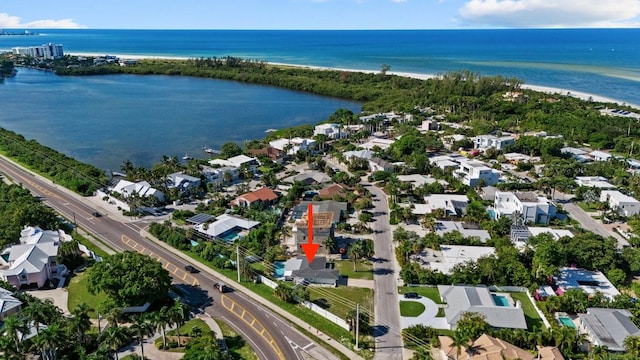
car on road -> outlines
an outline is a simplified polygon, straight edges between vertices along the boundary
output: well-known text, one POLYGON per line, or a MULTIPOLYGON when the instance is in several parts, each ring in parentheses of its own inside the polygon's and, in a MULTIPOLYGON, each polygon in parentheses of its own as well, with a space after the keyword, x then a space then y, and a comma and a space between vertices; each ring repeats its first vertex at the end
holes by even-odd
POLYGON ((223 283, 215 283, 214 286, 220 293, 224 293, 228 291, 229 290, 228 286, 223 283))
POLYGON ((92 216, 98 218, 96 217, 100 217, 102 216, 99 212, 95 211, 93 213, 92 211, 92 216))
POLYGON ((199 271, 198 269, 191 265, 185 265, 184 269, 189 272, 192 273, 198 273, 199 271))
POLYGON ((409 292, 404 294, 404 298, 411 299, 416 299, 420 298, 420 295, 415 292, 409 292))

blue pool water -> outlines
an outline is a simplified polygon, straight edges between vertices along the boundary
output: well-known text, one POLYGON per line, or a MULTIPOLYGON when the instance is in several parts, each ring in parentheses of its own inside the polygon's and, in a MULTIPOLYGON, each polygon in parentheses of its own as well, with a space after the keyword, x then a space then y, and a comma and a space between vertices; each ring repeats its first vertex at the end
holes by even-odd
POLYGON ((276 261, 273 263, 274 271, 274 276, 278 278, 283 277, 284 277, 285 263, 286 262, 280 261, 276 261))
POLYGON ((222 239, 227 242, 233 242, 238 239, 238 237, 239 231, 235 230, 232 230, 227 233, 219 237, 222 239))
POLYGON ((492 209, 488 209, 487 212, 488 212, 490 217, 492 220, 496 220, 496 215, 494 210, 492 209))
POLYGON ((562 325, 572 328, 576 328, 575 324, 573 322, 570 318, 562 316, 558 318, 558 319, 562 325))
POLYGON ((507 298, 503 296, 492 294, 494 301, 494 303, 498 306, 506 307, 510 306, 507 298))

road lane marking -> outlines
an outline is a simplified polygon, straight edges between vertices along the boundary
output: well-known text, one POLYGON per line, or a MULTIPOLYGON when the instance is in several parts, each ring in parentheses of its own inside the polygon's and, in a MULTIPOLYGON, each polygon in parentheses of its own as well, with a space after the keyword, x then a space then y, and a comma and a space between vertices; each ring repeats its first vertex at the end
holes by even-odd
POLYGON ((184 271, 179 267, 172 263, 166 260, 145 247, 134 240, 123 234, 121 237, 121 241, 128 246, 136 251, 140 253, 148 256, 154 259, 162 264, 162 267, 166 269, 169 273, 174 275, 177 278, 193 286, 199 286, 199 282, 195 277, 184 271))
POLYGON ((260 321, 243 307, 225 295, 221 295, 221 303, 225 308, 244 321, 248 325, 270 345, 276 353, 281 360, 285 360, 284 355, 279 347, 276 342, 274 338, 260 322, 260 321), (245 315, 249 315, 252 319, 252 322, 246 319, 245 315), (236 307, 240 309, 241 313, 236 312, 235 309, 236 307), (261 329, 255 327, 258 325, 261 329))

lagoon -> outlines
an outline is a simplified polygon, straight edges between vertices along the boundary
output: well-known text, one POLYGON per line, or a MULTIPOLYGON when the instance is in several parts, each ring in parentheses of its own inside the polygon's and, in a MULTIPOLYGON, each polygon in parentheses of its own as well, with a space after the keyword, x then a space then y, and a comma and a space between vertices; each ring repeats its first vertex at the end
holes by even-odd
POLYGON ((242 144, 246 140, 265 137, 267 129, 317 123, 327 119, 337 108, 346 108, 359 113, 360 103, 266 86, 245 84, 231 81, 186 77, 119 75, 73 77, 61 77, 49 72, 20 68, 17 77, 6 79, 0 86, 2 109, 0 113, 0 126, 46 145, 69 156, 106 170, 118 170, 124 160, 129 159, 137 166, 149 166, 159 161, 162 155, 203 157, 202 146, 219 149, 222 144, 231 141, 242 144))

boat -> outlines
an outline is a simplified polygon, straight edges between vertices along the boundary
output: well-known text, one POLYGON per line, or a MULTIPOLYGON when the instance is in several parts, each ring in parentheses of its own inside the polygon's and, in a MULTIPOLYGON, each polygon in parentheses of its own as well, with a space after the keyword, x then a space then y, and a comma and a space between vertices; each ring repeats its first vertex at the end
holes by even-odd
POLYGON ((204 146, 203 147, 203 151, 210 154, 219 154, 222 152, 219 150, 217 150, 210 148, 206 145, 204 146))
POLYGON ((271 128, 269 129, 268 129, 264 132, 267 133, 274 132, 278 130, 276 129, 271 128))
POLYGON ((184 160, 189 160, 193 158, 188 155, 188 154, 184 154, 186 155, 181 158, 184 160))

